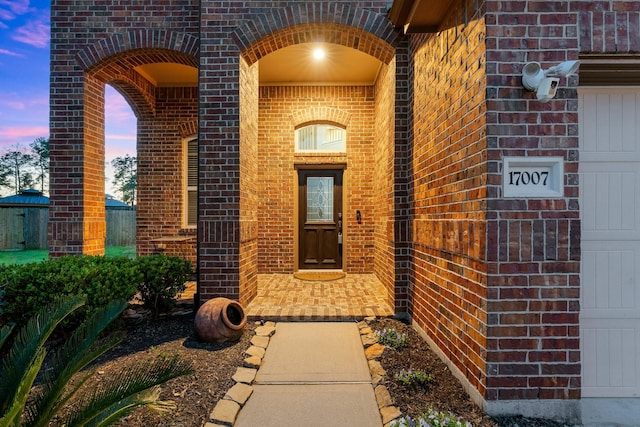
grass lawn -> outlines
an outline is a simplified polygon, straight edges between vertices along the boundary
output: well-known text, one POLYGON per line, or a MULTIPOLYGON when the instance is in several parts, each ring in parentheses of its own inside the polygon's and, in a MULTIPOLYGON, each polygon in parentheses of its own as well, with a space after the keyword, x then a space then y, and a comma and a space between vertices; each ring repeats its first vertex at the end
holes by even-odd
MULTIPOLYGON (((42 261, 48 259, 48 249, 27 249, 29 250, 11 251, 0 251, 0 264, 23 264, 42 261)), ((124 256, 134 258, 135 256, 135 246, 110 246, 105 248, 105 256, 112 257, 124 256)))

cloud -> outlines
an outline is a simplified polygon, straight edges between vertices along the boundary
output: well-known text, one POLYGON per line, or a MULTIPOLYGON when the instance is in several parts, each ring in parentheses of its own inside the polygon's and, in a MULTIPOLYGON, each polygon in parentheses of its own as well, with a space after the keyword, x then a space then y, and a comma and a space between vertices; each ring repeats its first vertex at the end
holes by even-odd
POLYGON ((105 139, 108 141, 112 140, 125 141, 136 141, 136 135, 134 134, 116 134, 110 133, 105 135, 105 139))
POLYGON ((0 150, 5 149, 18 143, 24 143, 28 144, 38 137, 43 137, 48 138, 49 132, 48 126, 14 126, 10 127, 0 127, 0 150))
POLYGON ((0 55, 5 55, 17 57, 21 57, 21 58, 25 57, 24 55, 5 49, 1 49, 0 47, 0 55))
POLYGON ((43 21, 39 20, 32 20, 27 22, 24 26, 17 28, 11 38, 16 41, 20 42, 39 48, 47 48, 50 38, 50 25, 43 21))
POLYGON ((29 10, 29 6, 30 0, 0 0, 0 6, 6 6, 13 12, 17 15, 21 15, 25 13, 29 10))

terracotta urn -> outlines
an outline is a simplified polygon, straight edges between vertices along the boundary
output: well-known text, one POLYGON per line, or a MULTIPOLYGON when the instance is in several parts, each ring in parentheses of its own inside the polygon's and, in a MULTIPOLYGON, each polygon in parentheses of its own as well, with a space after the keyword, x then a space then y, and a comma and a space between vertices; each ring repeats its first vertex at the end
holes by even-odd
POLYGON ((215 298, 205 302, 199 309, 196 314, 194 322, 194 327, 196 338, 201 341, 206 342, 219 343, 238 340, 242 336, 243 330, 247 320, 244 310, 240 303, 226 298, 215 298))

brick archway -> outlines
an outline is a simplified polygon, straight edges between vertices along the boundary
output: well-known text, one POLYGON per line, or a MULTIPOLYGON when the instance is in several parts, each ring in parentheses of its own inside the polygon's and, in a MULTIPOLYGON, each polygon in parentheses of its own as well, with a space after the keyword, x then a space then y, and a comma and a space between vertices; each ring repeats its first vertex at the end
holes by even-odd
POLYGON ((337 108, 327 107, 314 107, 295 111, 291 117, 291 122, 293 126, 297 128, 299 126, 306 123, 317 121, 333 122, 341 125, 347 127, 349 123, 351 115, 349 112, 337 108))
POLYGON ((251 65, 267 54, 290 45, 321 40, 327 43, 332 43, 350 47, 373 56, 386 64, 395 56, 394 46, 398 44, 399 36, 386 16, 343 3, 304 2, 290 7, 273 10, 270 14, 266 14, 262 20, 248 20, 231 34, 248 65, 251 65))
MULTIPOLYGON (((273 266, 275 262, 262 255, 265 251, 259 242, 274 241, 265 239, 266 227, 257 225, 263 223, 258 214, 262 182, 257 177, 259 173, 256 161, 259 131, 258 112, 258 98, 263 91, 260 87, 257 70, 260 59, 273 52, 293 45, 320 41, 350 48, 369 55, 379 60, 385 70, 383 84, 390 89, 384 93, 392 94, 389 102, 384 104, 385 113, 368 106, 371 115, 365 125, 364 114, 360 113, 355 129, 372 128, 376 114, 395 114, 395 89, 396 49, 400 42, 399 36, 385 14, 363 9, 344 3, 305 2, 284 8, 271 10, 258 18, 246 21, 231 34, 231 38, 239 50, 240 109, 244 112, 239 121, 239 128, 244 131, 239 134, 239 161, 242 171, 238 188, 239 211, 238 274, 238 287, 233 289, 240 301, 246 303, 257 294, 257 274, 273 266)), ((324 104, 290 111, 287 116, 290 122, 286 123, 286 128, 307 122, 326 121, 348 125, 352 120, 351 111, 324 104)), ((359 258, 354 256, 349 265, 345 265, 345 270, 373 272, 374 248, 359 258)), ((279 246, 284 260, 275 269, 295 269, 294 252, 294 243, 289 242, 279 246)), ((355 241, 357 237, 352 237, 350 249, 354 254, 373 247, 373 234, 369 240, 355 241)), ((382 174, 387 175, 379 182, 392 183, 394 177, 393 162, 385 160, 382 174)), ((394 302, 394 274, 384 272, 385 286, 389 289, 390 303, 394 302)), ((386 132, 379 139, 389 147, 393 146, 393 132, 386 132)), ((391 245, 377 251, 386 258, 388 253, 393 257, 393 243, 384 242, 380 245, 391 245)), ((289 210, 289 202, 278 203, 278 209, 287 212, 284 217, 293 217, 289 210)), ((366 202, 369 212, 373 212, 375 203, 372 194, 366 202)), ((271 176, 289 177, 291 171, 279 171, 271 176)), ((353 206, 358 205, 357 196, 345 196, 353 206)), ((368 158, 370 165, 374 160, 374 151, 358 158, 368 158)), ((286 224, 280 231, 280 235, 291 232, 290 224, 286 224)), ((357 141, 370 141, 374 138, 365 137, 357 141)), ((366 176, 374 176, 373 166, 366 176)), ((389 185, 388 192, 393 193, 393 185, 389 185)), ((364 95, 360 94, 349 99, 354 99, 364 95)), ((346 108, 356 108, 352 103, 346 108)), ((392 149, 383 152, 393 153, 392 149)), ((353 191, 359 195, 363 192, 353 191)), ((381 122, 387 122, 386 117, 381 122)))
MULTIPOLYGON (((116 55, 123 54, 135 58, 137 49, 146 49, 148 54, 153 55, 153 61, 145 60, 144 63, 155 62, 173 62, 198 67, 199 38, 189 34, 169 31, 161 29, 148 29, 119 33, 100 40, 86 47, 77 53, 76 58, 77 63, 83 70, 88 71, 100 65, 106 59, 116 55)), ((132 59, 131 64, 137 61, 132 59)))
POLYGON ((151 29, 116 34, 87 46, 76 55, 76 60, 79 66, 89 75, 101 82, 111 84, 128 102, 138 119, 150 119, 156 114, 156 87, 133 69, 139 66, 152 63, 175 63, 198 68, 198 38, 188 34, 167 31, 159 29, 151 29))

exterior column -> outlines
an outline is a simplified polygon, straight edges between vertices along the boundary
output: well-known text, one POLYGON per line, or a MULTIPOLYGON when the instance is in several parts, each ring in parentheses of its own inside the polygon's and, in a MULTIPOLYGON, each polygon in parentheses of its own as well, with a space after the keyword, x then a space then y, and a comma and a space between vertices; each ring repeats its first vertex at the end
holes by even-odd
POLYGON ((105 209, 104 160, 104 83, 80 72, 69 72, 66 67, 52 64, 51 76, 50 149, 50 190, 49 241, 50 257, 56 257, 68 254, 82 254, 99 255, 104 254, 104 245, 106 234, 105 209))

